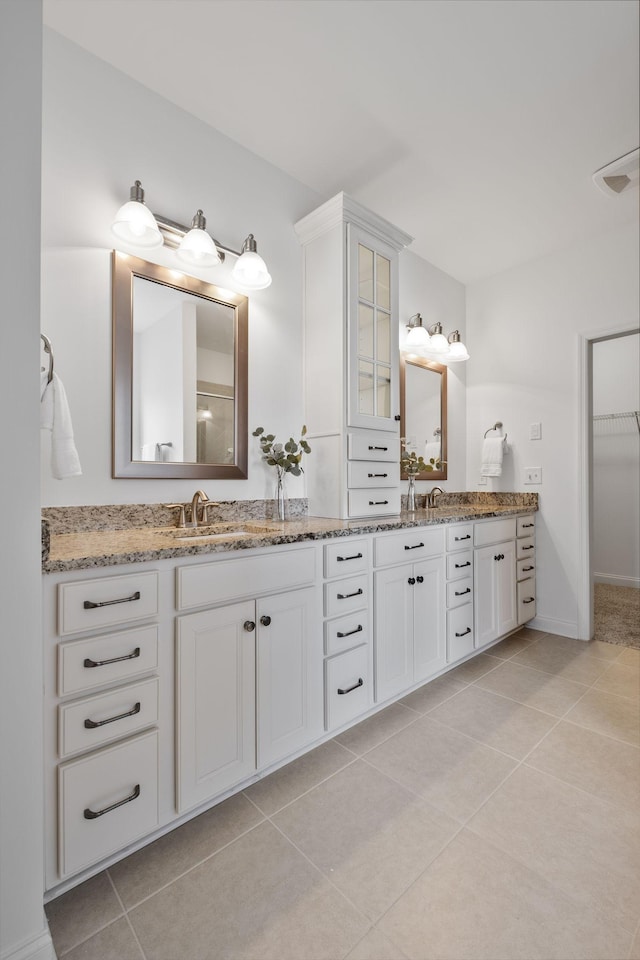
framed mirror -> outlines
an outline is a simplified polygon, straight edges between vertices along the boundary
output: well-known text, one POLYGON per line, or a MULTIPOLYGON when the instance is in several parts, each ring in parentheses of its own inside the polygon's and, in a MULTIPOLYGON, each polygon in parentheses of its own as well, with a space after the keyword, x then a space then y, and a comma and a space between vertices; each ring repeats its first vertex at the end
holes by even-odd
MULTIPOLYGON (((447 366, 411 354, 400 354, 400 396, 401 436, 406 439, 407 448, 414 451, 428 462, 432 458, 440 461, 440 468, 418 474, 416 480, 447 480, 447 366)), ((406 473, 402 472, 401 479, 407 479, 406 473)))
POLYGON ((247 479, 248 298, 180 273, 116 251, 112 255, 113 333, 113 420, 112 435, 113 477, 146 478, 247 479))

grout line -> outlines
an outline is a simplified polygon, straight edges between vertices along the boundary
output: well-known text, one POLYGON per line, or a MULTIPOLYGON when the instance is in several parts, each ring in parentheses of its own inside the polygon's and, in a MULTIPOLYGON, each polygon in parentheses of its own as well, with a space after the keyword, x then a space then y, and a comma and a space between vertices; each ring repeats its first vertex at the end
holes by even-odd
POLYGON ((125 918, 133 937, 139 948, 142 960, 146 960, 146 955, 143 949, 136 932, 131 922, 128 911, 125 906, 108 869, 106 871, 110 883, 116 897, 124 913, 125 918))
POLYGON ((62 951, 54 944, 54 948, 56 951, 56 956, 60 958, 66 956, 72 951, 81 946, 98 934, 105 930, 113 924, 121 919, 126 918, 126 914, 123 913, 111 919, 107 922, 99 926, 88 935, 79 940, 63 951, 62 951))
POLYGON ((631 945, 629 951, 627 960, 635 960, 632 953, 635 941, 637 937, 640 937, 640 920, 639 920, 634 934, 632 934, 631 945))

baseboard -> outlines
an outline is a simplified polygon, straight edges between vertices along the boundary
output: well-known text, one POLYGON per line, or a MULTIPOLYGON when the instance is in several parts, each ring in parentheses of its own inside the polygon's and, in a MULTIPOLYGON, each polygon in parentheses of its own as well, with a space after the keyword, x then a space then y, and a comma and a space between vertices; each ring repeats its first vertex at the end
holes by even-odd
POLYGON ((0 953, 0 960, 58 960, 49 931, 48 927, 35 937, 25 941, 18 945, 15 945, 7 950, 0 953))
POLYGON ((578 625, 574 622, 550 618, 545 618, 537 616, 530 621, 523 625, 526 627, 574 639, 578 639, 578 625))
POLYGON ((613 575, 594 573, 594 583, 598 583, 640 589, 640 578, 628 577, 624 577, 613 575))

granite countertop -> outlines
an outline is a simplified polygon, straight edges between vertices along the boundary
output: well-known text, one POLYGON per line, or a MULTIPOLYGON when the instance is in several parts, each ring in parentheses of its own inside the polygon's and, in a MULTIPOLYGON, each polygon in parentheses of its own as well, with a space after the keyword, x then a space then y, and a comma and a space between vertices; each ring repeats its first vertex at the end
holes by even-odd
POLYGON ((410 528, 495 517, 523 515, 538 510, 537 497, 534 502, 530 495, 522 495, 524 502, 519 503, 515 502, 466 502, 407 512, 388 518, 370 518, 350 521, 304 516, 282 522, 255 518, 221 522, 198 528, 214 539, 178 539, 185 536, 191 537, 196 532, 189 528, 180 530, 173 526, 132 526, 122 529, 88 529, 65 532, 50 531, 48 556, 43 552, 42 572, 49 573, 175 558, 218 554, 241 549, 248 549, 410 528))

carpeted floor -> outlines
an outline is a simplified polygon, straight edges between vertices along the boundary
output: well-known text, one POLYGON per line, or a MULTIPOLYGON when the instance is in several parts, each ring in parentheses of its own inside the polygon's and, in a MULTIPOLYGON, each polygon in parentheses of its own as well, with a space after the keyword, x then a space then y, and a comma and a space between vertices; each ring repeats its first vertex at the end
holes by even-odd
POLYGON ((594 587, 594 621, 595 629, 594 638, 600 641, 640 649, 640 589, 596 583, 594 587))

